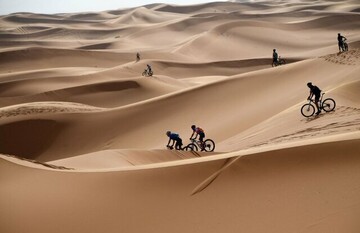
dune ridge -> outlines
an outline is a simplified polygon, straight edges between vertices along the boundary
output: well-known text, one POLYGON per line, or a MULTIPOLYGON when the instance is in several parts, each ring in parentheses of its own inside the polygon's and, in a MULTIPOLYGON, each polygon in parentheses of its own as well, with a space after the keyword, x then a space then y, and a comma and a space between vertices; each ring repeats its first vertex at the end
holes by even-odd
POLYGON ((360 5, 356 0, 284 1, 260 1, 244 0, 191 5, 151 4, 136 8, 116 9, 100 12, 65 13, 52 15, 23 12, 0 16, 0 232, 14 233, 23 232, 209 232, 261 232, 357 233, 360 229, 358 218, 360 211, 360 79, 360 5), (216 144, 214 152, 169 150, 165 146, 168 140, 165 132, 169 130, 179 133, 185 146, 190 143, 191 124, 199 125, 216 144), (321 88, 325 98, 333 98, 337 103, 334 111, 306 118, 300 114, 301 106, 307 102, 309 80, 321 88), (349 51, 339 53, 336 38, 340 31, 347 39, 349 51), (272 52, 275 47, 286 65, 272 67, 272 52), (149 63, 155 74, 150 77, 141 75, 149 63), (140 60, 136 60, 136 53, 140 53, 140 60))

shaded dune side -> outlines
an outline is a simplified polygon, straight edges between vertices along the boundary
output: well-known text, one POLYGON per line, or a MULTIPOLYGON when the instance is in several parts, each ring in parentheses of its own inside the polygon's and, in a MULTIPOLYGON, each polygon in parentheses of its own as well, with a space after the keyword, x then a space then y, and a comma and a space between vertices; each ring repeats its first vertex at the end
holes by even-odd
POLYGON ((36 86, 36 82, 28 81, 29 87, 25 90, 20 89, 18 90, 14 89, 14 95, 16 92, 16 96, 7 97, 3 97, 0 102, 0 106, 5 106, 44 101, 56 101, 75 102, 100 107, 110 108, 111 107, 118 107, 142 101, 173 92, 183 88, 178 86, 172 85, 173 81, 166 84, 166 79, 155 79, 151 80, 147 80, 133 79, 117 81, 110 81, 98 83, 83 84, 79 83, 77 85, 73 84, 70 84, 71 87, 65 87, 61 88, 57 85, 58 81, 54 80, 54 83, 48 83, 55 85, 54 90, 48 91, 43 91, 36 86))
POLYGON ((2 72, 27 70, 30 66, 32 70, 56 67, 112 67, 118 65, 122 62, 132 60, 134 61, 133 54, 120 54, 108 52, 75 50, 59 49, 33 48, 28 48, 14 51, 2 52, 0 58, 0 71, 2 72))
POLYGON ((1 126, 0 139, 0 145, 2 153, 7 154, 15 155, 30 159, 35 159, 39 155, 45 151, 48 145, 53 143, 57 136, 60 130, 65 126, 61 123, 57 122, 54 120, 41 120, 31 119, 29 120, 19 121, 7 124, 1 126))
POLYGON ((0 74, 0 85, 10 85, 10 83, 23 82, 21 81, 42 79, 43 81, 47 81, 51 79, 61 79, 67 77, 74 77, 75 80, 76 75, 80 75, 83 77, 89 74, 95 73, 103 70, 103 68, 94 68, 86 67, 86 69, 83 67, 61 67, 59 68, 53 68, 36 70, 24 71, 15 72, 4 74, 6 73, 0 74))
POLYGON ((0 133, 0 146, 2 153, 12 155, 23 158, 35 160, 48 149, 51 145, 55 144, 58 137, 67 127, 71 127, 71 121, 67 121, 61 118, 61 114, 74 114, 78 113, 103 111, 103 109, 77 103, 53 102, 43 102, 39 103, 35 102, 32 103, 7 107, 0 109, 0 118, 2 122, 0 133), (49 115, 54 117, 48 117, 49 115), (15 121, 12 119, 18 119, 15 121), (60 119, 56 117, 57 115, 60 119))
POLYGON ((136 88, 140 86, 136 81, 132 80, 128 80, 101 82, 90 82, 83 84, 79 82, 75 82, 61 85, 64 81, 71 79, 60 78, 60 80, 56 79, 54 80, 35 80, 28 80, 12 82, 4 83, 0 83, 0 91, 2 91, 2 97, 10 97, 25 96, 29 96, 40 93, 52 93, 60 98, 74 95, 78 95, 94 93, 101 92, 110 92, 119 91, 127 89, 136 88), (25 85, 29 88, 21 88, 21 85, 25 85), (51 90, 52 84, 56 90, 51 90), (40 84, 44 84, 41 87, 40 84), (62 91, 65 93, 60 93, 62 91))

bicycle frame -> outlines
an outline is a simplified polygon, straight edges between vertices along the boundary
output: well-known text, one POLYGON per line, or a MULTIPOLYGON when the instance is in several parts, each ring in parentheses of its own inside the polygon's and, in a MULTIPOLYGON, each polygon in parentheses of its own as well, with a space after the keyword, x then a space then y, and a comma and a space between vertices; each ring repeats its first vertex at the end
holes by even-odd
MULTIPOLYGON (((322 109, 322 100, 325 93, 322 93, 320 98, 319 101, 319 108, 322 109)), ((309 100, 309 104, 314 103, 315 105, 315 99, 314 101, 311 97, 309 100)))
POLYGON ((200 141, 201 140, 191 139, 192 144, 193 143, 200 148, 202 148, 202 145, 200 141))

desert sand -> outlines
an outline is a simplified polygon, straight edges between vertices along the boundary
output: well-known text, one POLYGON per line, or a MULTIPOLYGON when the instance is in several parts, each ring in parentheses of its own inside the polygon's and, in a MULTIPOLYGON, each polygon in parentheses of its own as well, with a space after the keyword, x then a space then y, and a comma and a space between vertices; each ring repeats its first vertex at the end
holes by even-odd
POLYGON ((185 6, 155 4, 129 9, 117 9, 101 12, 68 13, 51 15, 22 12, 0 16, 0 233, 109 232, 140 233, 144 232, 269 233, 360 233, 360 4, 357 0, 281 1, 255 1, 245 0, 185 6), (199 125, 216 144, 215 152, 169 151, 165 146, 168 140, 165 131, 179 132, 186 146, 193 124, 199 125), (301 115, 300 109, 309 94, 308 81, 320 87, 327 97, 337 100, 335 111, 307 118, 301 115), (350 51, 339 53, 336 38, 339 32, 347 38, 350 51), (274 47, 286 61, 285 65, 272 67, 272 51, 274 47), (141 76, 147 64, 151 64, 155 74, 151 77, 141 76), (135 60, 138 51, 142 59, 135 60))

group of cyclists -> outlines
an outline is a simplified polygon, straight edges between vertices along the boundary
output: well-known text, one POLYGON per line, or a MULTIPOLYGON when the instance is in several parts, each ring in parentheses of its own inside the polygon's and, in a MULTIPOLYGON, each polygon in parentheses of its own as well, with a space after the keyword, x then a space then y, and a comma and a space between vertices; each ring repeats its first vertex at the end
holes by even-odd
MULTIPOLYGON (((344 42, 348 39, 340 34, 342 33, 338 33, 337 39, 338 43, 339 52, 343 52, 348 50, 347 49, 346 42, 344 42)), ((279 64, 280 60, 280 57, 277 52, 276 49, 273 49, 273 63, 272 63, 274 67, 274 63, 275 65, 275 66, 279 64)))
MULTIPOLYGON (((148 64, 147 63, 146 68, 142 74, 144 76, 152 76, 153 74, 153 72, 150 64, 148 64)), ((141 59, 140 54, 138 51, 136 54, 136 62, 139 62, 141 59)))
MULTIPOLYGON (((345 41, 348 39, 339 33, 338 34, 337 38, 338 42, 339 52, 343 52, 347 50, 346 46, 345 45, 345 41)), ((273 62, 273 66, 276 66, 280 64, 280 57, 277 52, 276 49, 273 49, 273 56, 272 54, 273 62)), ((143 73, 144 76, 152 76, 153 72, 151 67, 148 63, 147 66, 144 72, 143 73)), ((140 53, 136 53, 136 60, 137 62, 140 61, 140 53)))
MULTIPOLYGON (((167 144, 167 148, 171 149, 175 148, 177 150, 183 150, 183 143, 181 138, 179 134, 174 132, 168 131, 167 130, 166 135, 169 139, 167 144)), ((312 84, 312 82, 308 82, 307 85, 310 90, 310 93, 307 99, 311 99, 315 96, 315 102, 314 100, 317 110, 316 115, 320 115, 321 111, 319 104, 320 96, 321 96, 321 92, 320 88, 312 84)), ((204 147, 204 143, 205 133, 203 129, 192 124, 191 129, 192 129, 192 133, 190 137, 190 140, 196 139, 199 135, 199 141, 201 146, 201 150, 202 152, 205 148, 204 147)))
MULTIPOLYGON (((167 147, 171 149, 174 148, 174 144, 176 150, 181 150, 183 149, 183 145, 181 137, 180 138, 179 134, 169 131, 167 131, 166 134, 168 136, 169 140, 167 144, 167 147)), ((203 129, 194 125, 191 126, 192 131, 192 135, 190 136, 190 140, 195 139, 199 136, 199 139, 202 152, 204 149, 204 142, 205 134, 203 129)))
MULTIPOLYGON (((321 112, 320 105, 319 107, 319 102, 321 94, 321 89, 315 85, 312 84, 312 82, 308 82, 307 85, 310 90, 310 93, 307 99, 309 100, 313 98, 314 96, 315 102, 314 100, 317 110, 316 115, 319 115, 321 112)), ((176 133, 167 130, 166 135, 168 136, 169 140, 167 144, 167 147, 171 149, 174 148, 174 144, 176 150, 181 150, 183 149, 183 145, 181 137, 176 133)), ((204 148, 204 141, 205 135, 204 130, 199 127, 195 126, 197 125, 192 125, 191 127, 192 131, 192 135, 190 136, 190 140, 195 139, 199 136, 199 141, 202 148, 201 149, 203 152, 204 148)), ((345 52, 344 43, 346 39, 346 38, 339 33, 337 38, 338 40, 339 52, 345 52)), ((277 55, 276 49, 273 49, 273 63, 278 62, 279 58, 278 53, 277 55)), ((149 64, 148 67, 149 69, 149 64)))

